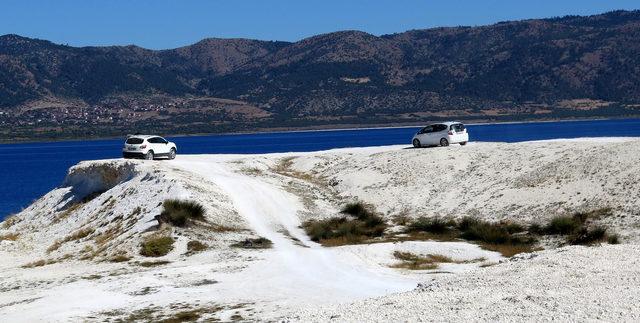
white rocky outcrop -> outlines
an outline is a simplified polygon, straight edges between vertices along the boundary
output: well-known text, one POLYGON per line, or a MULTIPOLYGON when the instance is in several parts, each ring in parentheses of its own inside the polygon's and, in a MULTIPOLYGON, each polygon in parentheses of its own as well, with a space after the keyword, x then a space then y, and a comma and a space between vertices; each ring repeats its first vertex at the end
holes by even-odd
POLYGON ((0 225, 0 236, 13 237, 0 242, 0 320, 9 322, 134 320, 158 321, 182 312, 203 319, 285 320, 300 321, 451 321, 460 319, 500 321, 549 319, 576 320, 637 320, 640 314, 635 305, 640 287, 638 236, 640 183, 640 139, 606 139, 517 143, 472 143, 463 147, 411 149, 401 146, 339 149, 320 152, 255 155, 183 155, 172 161, 103 160, 83 162, 70 169, 64 183, 0 225), (423 241, 393 242, 326 248, 311 241, 300 227, 301 221, 336 216, 343 203, 356 200, 372 204, 387 221, 401 214, 408 217, 473 215, 490 220, 511 220, 526 223, 545 221, 555 215, 610 207, 611 215, 599 221, 621 236, 622 244, 589 247, 546 245, 550 249, 508 258, 463 241, 445 242, 423 241), (156 218, 167 198, 196 201, 206 209, 204 219, 186 227, 161 226, 156 218), (394 268, 396 251, 447 256, 459 262, 442 265, 438 270, 410 271, 394 268), (174 238, 174 247, 167 255, 155 258, 140 255, 141 241, 159 233, 174 238), (261 236, 274 242, 271 249, 249 250, 233 247, 234 243, 261 236), (206 251, 188 252, 188 242, 204 242, 206 251))

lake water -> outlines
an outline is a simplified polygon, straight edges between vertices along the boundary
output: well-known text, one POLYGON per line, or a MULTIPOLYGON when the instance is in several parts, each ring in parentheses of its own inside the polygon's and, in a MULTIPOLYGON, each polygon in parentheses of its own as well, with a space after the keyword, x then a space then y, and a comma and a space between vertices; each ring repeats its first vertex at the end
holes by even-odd
MULTIPOLYGON (((122 138, 108 140, 75 141, 40 143, 0 144, 0 219, 9 214, 17 212, 62 182, 69 167, 83 160, 117 158, 121 156, 122 138)), ((353 130, 315 131, 201 136, 168 138, 176 143, 180 154, 242 153, 251 154, 279 152, 295 152, 324 150, 334 148, 375 146, 399 144, 410 144, 411 137, 419 128, 384 128, 353 130)), ((606 120, 497 124, 467 125, 471 141, 490 141, 515 142, 563 138, 596 137, 640 137, 640 119, 625 119, 623 120, 606 120)))

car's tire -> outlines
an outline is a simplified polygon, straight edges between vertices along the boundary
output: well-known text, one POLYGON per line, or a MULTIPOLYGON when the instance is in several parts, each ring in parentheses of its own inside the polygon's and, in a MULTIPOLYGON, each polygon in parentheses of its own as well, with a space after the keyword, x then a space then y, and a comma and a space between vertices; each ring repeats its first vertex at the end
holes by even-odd
POLYGON ((467 142, 461 142, 460 145, 463 146, 467 144, 467 142))
POLYGON ((171 160, 175 159, 176 155, 176 151, 173 147, 170 151, 168 156, 169 160, 171 160))
POLYGON ((151 151, 149 151, 144 155, 144 159, 147 160, 152 160, 154 159, 154 155, 153 151, 149 150, 151 151))
POLYGON ((449 144, 448 140, 446 138, 442 138, 440 141, 440 145, 444 147, 448 146, 449 144))
POLYGON ((414 139, 412 143, 413 145, 413 147, 418 148, 422 147, 421 146, 421 144, 419 140, 418 139, 414 139))

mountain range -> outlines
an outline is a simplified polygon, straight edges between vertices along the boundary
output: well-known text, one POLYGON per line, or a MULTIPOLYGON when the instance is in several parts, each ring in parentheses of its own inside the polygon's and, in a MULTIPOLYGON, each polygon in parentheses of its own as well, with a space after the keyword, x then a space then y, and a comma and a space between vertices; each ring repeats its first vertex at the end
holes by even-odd
POLYGON ((134 46, 74 47, 13 35, 0 36, 0 126, 0 140, 103 136, 138 130, 177 133, 196 133, 374 124, 403 124, 445 119, 492 121, 598 117, 640 116, 640 11, 613 11, 605 14, 503 22, 488 26, 435 28, 378 36, 359 31, 343 31, 319 35, 294 42, 266 41, 243 39, 206 39, 190 46, 165 50, 150 50, 134 46))

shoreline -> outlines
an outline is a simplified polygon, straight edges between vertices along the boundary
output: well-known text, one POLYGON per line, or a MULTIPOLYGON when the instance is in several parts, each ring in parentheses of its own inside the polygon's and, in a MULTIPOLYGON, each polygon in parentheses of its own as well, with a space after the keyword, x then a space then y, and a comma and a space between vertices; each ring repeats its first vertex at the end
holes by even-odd
MULTIPOLYGON (((182 154, 182 156, 196 157, 211 156, 216 156, 227 159, 242 158, 249 156, 279 156, 283 157, 290 156, 306 156, 315 154, 330 153, 335 154, 355 152, 378 151, 386 151, 396 149, 415 149, 408 144, 392 144, 388 145, 364 146, 339 147, 309 151, 271 152, 255 154, 247 153, 219 153, 197 154, 182 154)), ((635 141, 640 139, 640 134, 637 136, 630 136, 626 137, 622 136, 590 137, 562 138, 535 140, 516 142, 492 141, 477 141, 468 143, 471 147, 477 144, 485 144, 489 143, 502 144, 507 144, 536 143, 540 144, 549 143, 586 142, 596 143, 609 142, 614 143, 635 141)), ((0 223, 9 216, 22 212, 29 204, 25 204, 20 210, 11 211, 4 213, 0 209, 0 223)), ((104 159, 85 160, 85 162, 89 161, 93 162, 100 161, 116 161, 122 158, 108 158, 104 159)), ((27 203, 33 203, 37 198, 27 203)), ((431 149, 429 148, 418 148, 421 149, 431 149)))
MULTIPOLYGON (((438 122, 430 122, 412 125, 399 123, 395 125, 383 126, 370 126, 362 125, 362 127, 356 126, 342 128, 338 127, 314 128, 314 126, 297 128, 293 128, 290 130, 281 130, 277 128, 271 128, 271 130, 264 129, 263 131, 243 132, 198 133, 190 134, 176 134, 164 135, 164 137, 169 138, 200 137, 217 136, 248 135, 296 133, 319 132, 346 131, 389 129, 418 128, 425 125, 438 122)), ((640 118, 636 117, 628 118, 623 117, 619 118, 594 118, 539 120, 511 121, 499 122, 475 122, 469 123, 461 122, 466 125, 479 126, 477 125, 520 124, 549 123, 558 122, 604 121, 613 120, 640 120, 640 118)), ((64 138, 57 140, 18 140, 14 142, 0 140, 0 147, 7 145, 47 143, 95 141, 122 139, 124 136, 113 136, 90 138, 64 138)))

